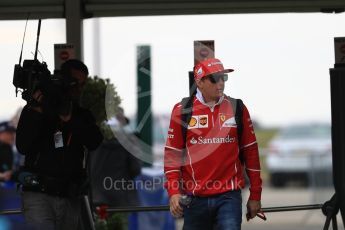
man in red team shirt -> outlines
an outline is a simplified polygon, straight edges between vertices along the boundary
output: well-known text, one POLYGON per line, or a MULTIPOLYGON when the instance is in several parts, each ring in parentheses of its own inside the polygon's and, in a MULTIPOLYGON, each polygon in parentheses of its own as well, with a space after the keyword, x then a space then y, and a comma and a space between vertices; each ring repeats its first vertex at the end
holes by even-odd
POLYGON ((213 58, 199 62, 194 68, 194 76, 197 87, 197 92, 193 99, 192 106, 192 116, 187 128, 185 145, 183 139, 181 118, 182 104, 178 102, 173 109, 165 148, 164 169, 167 180, 165 185, 170 198, 170 210, 173 216, 178 217, 184 216, 184 230, 199 230, 206 229, 237 230, 241 229, 242 215, 242 204, 241 189, 245 187, 244 169, 247 173, 250 183, 250 194, 247 204, 247 218, 253 218, 260 212, 261 202, 262 181, 260 177, 260 166, 258 148, 252 123, 247 108, 243 104, 242 127, 242 136, 238 138, 234 107, 232 101, 223 92, 228 77, 226 73, 232 72, 232 69, 224 69, 223 65, 220 60, 213 58), (244 165, 240 160, 239 155, 240 149, 244 159, 244 165))

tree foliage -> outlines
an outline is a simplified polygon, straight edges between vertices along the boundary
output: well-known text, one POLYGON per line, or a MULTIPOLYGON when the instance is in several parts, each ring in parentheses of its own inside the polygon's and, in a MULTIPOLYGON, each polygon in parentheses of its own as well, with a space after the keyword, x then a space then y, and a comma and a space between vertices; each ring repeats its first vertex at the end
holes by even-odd
POLYGON ((114 117, 117 112, 119 106, 121 102, 121 100, 116 90, 115 86, 111 83, 109 79, 103 79, 95 76, 93 77, 89 77, 84 88, 80 103, 82 107, 89 109, 93 114, 96 120, 97 124, 101 129, 106 140, 114 137, 109 127, 105 123, 109 118, 114 117))

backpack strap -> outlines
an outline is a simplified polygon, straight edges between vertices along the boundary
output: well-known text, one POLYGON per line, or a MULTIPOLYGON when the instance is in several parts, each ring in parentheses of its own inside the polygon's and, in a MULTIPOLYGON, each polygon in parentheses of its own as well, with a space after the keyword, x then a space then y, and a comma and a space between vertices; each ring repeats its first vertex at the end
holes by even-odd
MULTIPOLYGON (((183 143, 183 148, 181 161, 181 165, 183 165, 183 163, 186 157, 186 143, 188 126, 192 116, 194 95, 189 97, 186 97, 181 100, 182 109, 181 110, 181 124, 183 143)), ((181 179, 180 181, 180 189, 182 189, 183 188, 182 181, 181 179)), ((180 177, 182 178, 183 171, 181 166, 180 177)))
POLYGON ((181 112, 181 127, 182 131, 183 143, 184 149, 186 145, 187 132, 188 126, 192 116, 193 107, 192 109, 194 96, 189 96, 191 97, 186 97, 181 100, 182 109, 181 112))
MULTIPOLYGON (((241 141, 243 130, 243 124, 242 120, 243 114, 243 101, 240 99, 236 99, 228 96, 228 98, 230 101, 235 115, 235 119, 237 127, 238 144, 239 143, 241 143, 241 141)), ((239 157, 239 158, 242 164, 244 164, 244 158, 243 153, 240 148, 239 157)))

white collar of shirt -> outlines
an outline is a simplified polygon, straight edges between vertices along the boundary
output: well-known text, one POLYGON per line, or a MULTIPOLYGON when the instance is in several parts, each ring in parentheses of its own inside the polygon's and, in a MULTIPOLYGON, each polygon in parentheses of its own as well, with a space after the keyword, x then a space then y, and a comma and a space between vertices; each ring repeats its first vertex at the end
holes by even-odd
POLYGON ((202 93, 199 89, 198 87, 197 89, 196 98, 203 104, 207 106, 213 111, 213 110, 215 106, 221 104, 222 100, 223 102, 224 96, 224 95, 220 97, 217 103, 216 103, 212 106, 208 105, 205 101, 202 95, 202 93))

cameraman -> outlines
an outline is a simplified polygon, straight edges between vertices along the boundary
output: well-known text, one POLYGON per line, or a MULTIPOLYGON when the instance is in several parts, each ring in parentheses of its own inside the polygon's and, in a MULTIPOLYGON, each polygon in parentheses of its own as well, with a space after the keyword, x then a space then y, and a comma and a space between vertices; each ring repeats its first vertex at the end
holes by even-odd
POLYGON ((23 109, 18 123, 16 144, 19 152, 25 155, 25 164, 19 179, 22 185, 22 195, 24 214, 27 223, 40 229, 78 229, 78 225, 81 202, 80 198, 86 186, 86 173, 85 158, 86 150, 95 150, 102 141, 103 137, 90 111, 79 106, 79 99, 88 75, 88 68, 83 62, 74 59, 66 61, 61 67, 62 81, 70 83, 61 95, 61 102, 55 105, 59 107, 52 110, 57 113, 53 114, 47 106, 49 97, 41 92, 47 92, 42 88, 33 94, 34 103, 28 103, 23 109))

